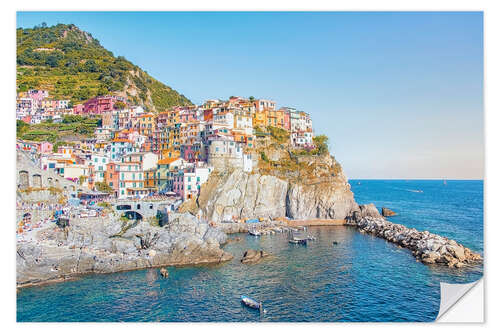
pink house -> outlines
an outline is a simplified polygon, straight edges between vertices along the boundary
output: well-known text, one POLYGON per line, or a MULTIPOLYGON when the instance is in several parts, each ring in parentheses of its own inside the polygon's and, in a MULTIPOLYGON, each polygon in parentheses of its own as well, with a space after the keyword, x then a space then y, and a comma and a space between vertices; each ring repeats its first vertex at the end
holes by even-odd
POLYGON ((37 144, 37 147, 38 153, 52 153, 53 151, 53 144, 49 142, 41 142, 37 144))
POLYGON ((196 161, 198 160, 199 152, 200 151, 195 150, 193 146, 194 145, 182 145, 181 148, 181 158, 182 158, 191 163, 196 161))
POLYGON ((73 114, 82 114, 84 110, 84 105, 82 104, 76 104, 75 106, 74 104, 73 110, 73 114))
POLYGON ((84 103, 84 108, 83 112, 86 114, 100 114, 107 111, 112 111, 114 108, 114 104, 118 101, 124 102, 123 98, 115 96, 100 96, 90 99, 84 103))
POLYGON ((289 111, 285 111, 284 113, 283 124, 285 130, 289 131, 291 130, 290 113, 289 111))
POLYGON ((186 110, 181 110, 179 117, 181 123, 191 123, 197 121, 196 110, 192 109, 184 109, 186 110))
POLYGON ((28 93, 29 98, 30 98, 34 99, 38 101, 42 101, 43 99, 48 98, 49 94, 48 91, 44 90, 37 90, 31 89, 33 90, 29 90, 28 93))

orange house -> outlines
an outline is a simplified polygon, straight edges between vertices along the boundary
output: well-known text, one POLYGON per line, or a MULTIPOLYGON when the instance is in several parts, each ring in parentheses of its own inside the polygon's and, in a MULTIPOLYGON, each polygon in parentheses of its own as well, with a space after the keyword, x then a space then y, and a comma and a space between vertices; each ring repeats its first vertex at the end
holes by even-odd
POLYGON ((253 115, 253 127, 261 127, 263 128, 267 126, 267 116, 266 111, 256 111, 253 115))

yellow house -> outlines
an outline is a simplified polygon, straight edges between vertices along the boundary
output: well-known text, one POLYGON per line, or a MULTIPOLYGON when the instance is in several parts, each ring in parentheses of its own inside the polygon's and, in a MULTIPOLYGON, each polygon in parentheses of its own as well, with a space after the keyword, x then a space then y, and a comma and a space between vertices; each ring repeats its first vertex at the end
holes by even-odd
POLYGON ((140 134, 148 137, 152 136, 156 126, 155 125, 155 119, 153 114, 144 114, 146 115, 142 115, 138 118, 139 132, 140 134))
POLYGON ((266 127, 267 125, 267 116, 266 111, 256 111, 253 115, 253 127, 266 127))
POLYGON ((166 149, 160 150, 160 158, 163 159, 172 159, 179 158, 180 156, 180 150, 177 150, 173 148, 168 148, 170 149, 166 149))

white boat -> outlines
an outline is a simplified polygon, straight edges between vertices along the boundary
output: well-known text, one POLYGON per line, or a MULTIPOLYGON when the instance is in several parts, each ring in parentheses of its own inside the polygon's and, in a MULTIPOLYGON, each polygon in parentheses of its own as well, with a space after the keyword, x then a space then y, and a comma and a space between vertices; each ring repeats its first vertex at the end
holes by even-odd
POLYGON ((258 309, 262 309, 262 303, 255 300, 247 296, 243 295, 241 297, 241 302, 245 305, 251 308, 258 309))
POLYGON ((253 230, 249 230, 248 233, 253 236, 261 236, 261 233, 258 231, 253 230))

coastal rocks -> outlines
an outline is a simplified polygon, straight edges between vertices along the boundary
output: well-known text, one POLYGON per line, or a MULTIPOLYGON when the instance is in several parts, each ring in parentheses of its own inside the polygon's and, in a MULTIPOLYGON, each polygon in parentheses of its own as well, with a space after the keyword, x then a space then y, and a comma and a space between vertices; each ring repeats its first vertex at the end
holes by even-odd
POLYGON ((123 227, 122 221, 115 219, 92 218, 71 220, 71 224, 66 232, 55 226, 38 232, 34 240, 17 244, 17 285, 22 286, 40 283, 46 281, 57 281, 80 274, 93 273, 108 273, 136 269, 174 265, 183 265, 225 262, 232 259, 231 255, 223 251, 220 247, 227 239, 227 235, 217 228, 212 227, 189 214, 172 214, 168 227, 162 228, 143 222, 132 225, 122 233, 123 227))
POLYGON ((160 269, 160 275, 164 278, 168 278, 169 274, 166 268, 164 267, 160 269))
MULTIPOLYGON (((482 260, 481 256, 453 240, 425 231, 421 232, 413 228, 408 228, 402 225, 389 222, 383 218, 375 218, 370 216, 366 216, 360 219, 356 220, 352 223, 362 232, 372 234, 405 248, 409 249, 416 258, 426 264, 441 264, 456 268, 462 267, 466 264, 472 264, 482 260)), ((362 208, 361 211, 366 210, 362 208)))
POLYGON ((385 217, 395 216, 396 214, 395 212, 388 208, 384 207, 383 206, 381 210, 382 212, 382 216, 385 217))
POLYGON ((261 250, 259 251, 255 251, 257 250, 250 249, 245 252, 242 259, 241 258, 241 263, 247 264, 251 264, 259 262, 262 259, 269 256, 269 253, 266 252, 261 250))
POLYGON ((379 218, 381 217, 379 212, 375 205, 372 203, 368 204, 359 205, 360 213, 361 217, 364 218, 368 217, 375 218, 379 218))

